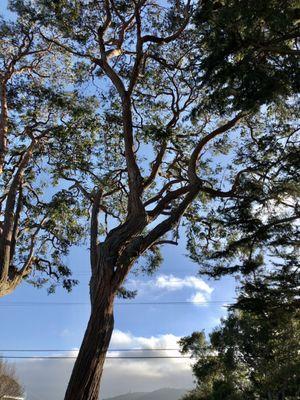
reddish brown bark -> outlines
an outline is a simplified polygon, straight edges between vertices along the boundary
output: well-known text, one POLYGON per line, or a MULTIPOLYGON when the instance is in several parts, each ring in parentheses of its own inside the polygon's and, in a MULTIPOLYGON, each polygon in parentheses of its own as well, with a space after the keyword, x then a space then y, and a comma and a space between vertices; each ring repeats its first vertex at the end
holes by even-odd
POLYGON ((105 260, 101 260, 98 264, 99 271, 101 271, 99 275, 93 275, 90 284, 91 306, 91 314, 81 347, 73 369, 72 373, 65 396, 65 400, 98 400, 100 384, 105 360, 114 326, 113 306, 115 294, 111 284, 112 280, 113 270, 110 264, 105 262, 105 260))
POLYGON ((1 106, 0 129, 0 173, 1 175, 3 171, 5 155, 7 150, 7 141, 8 125, 7 127, 8 116, 7 97, 6 82, 3 82, 1 86, 0 92, 1 106))

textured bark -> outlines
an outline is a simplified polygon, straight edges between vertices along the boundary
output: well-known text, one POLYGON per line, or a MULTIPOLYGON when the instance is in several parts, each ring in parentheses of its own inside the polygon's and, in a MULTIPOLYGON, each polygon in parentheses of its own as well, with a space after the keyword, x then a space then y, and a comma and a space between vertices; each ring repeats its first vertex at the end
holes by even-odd
POLYGON ((138 167, 134 150, 133 129, 131 102, 130 96, 125 95, 122 100, 123 118, 124 143, 125 145, 125 155, 127 166, 128 173, 129 194, 128 209, 129 215, 133 214, 137 215, 143 213, 144 207, 141 198, 142 193, 143 189, 143 179, 139 167, 138 167))
MULTIPOLYGON (((22 199, 22 183, 24 171, 32 155, 36 142, 34 139, 24 155, 14 176, 8 192, 5 206, 3 226, 0 238, 0 283, 4 283, 10 279, 10 273, 13 277, 17 275, 13 269, 10 272, 11 266, 11 262, 14 256, 15 242, 16 238, 14 236, 18 229, 19 216, 22 199), (17 196, 19 191, 19 199, 17 196)), ((22 277, 27 267, 19 271, 22 277)))
POLYGON ((1 86, 0 99, 1 97, 1 107, 0 128, 0 175, 3 172, 4 160, 7 149, 7 144, 8 122, 8 114, 7 99, 6 86, 6 82, 3 82, 1 86))
POLYGON ((99 400, 99 395, 100 383, 103 371, 103 368, 106 356, 114 326, 113 306, 115 293, 111 285, 111 281, 113 270, 109 264, 102 260, 98 265, 101 270, 101 276, 100 281, 96 275, 92 275, 90 286, 92 307, 91 308, 91 314, 81 347, 73 369, 72 373, 65 396, 65 400, 99 400))

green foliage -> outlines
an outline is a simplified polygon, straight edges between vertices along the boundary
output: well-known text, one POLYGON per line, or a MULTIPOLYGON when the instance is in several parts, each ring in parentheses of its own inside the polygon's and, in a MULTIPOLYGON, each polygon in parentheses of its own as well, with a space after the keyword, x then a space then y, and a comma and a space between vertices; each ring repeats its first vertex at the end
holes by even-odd
POLYGON ((117 296, 120 298, 125 299, 133 299, 137 295, 137 291, 134 291, 128 290, 124 287, 120 287, 117 292, 117 296))
MULTIPOLYGON (((82 160, 90 144, 84 139, 84 132, 92 132, 95 127, 96 116, 94 98, 80 95, 70 84, 76 80, 74 71, 65 72, 68 67, 68 56, 50 50, 49 46, 38 33, 38 28, 34 21, 21 16, 13 24, 2 20, 0 24, 1 45, 0 76, 7 100, 7 118, 1 114, 1 126, 7 124, 7 146, 2 153, 4 157, 4 164, 0 182, 1 198, 1 220, 3 230, 9 225, 8 211, 12 213, 13 221, 13 238, 10 253, 9 276, 12 282, 21 272, 24 279, 38 287, 47 284, 49 292, 53 292, 57 284, 61 284, 68 292, 78 281, 71 279, 71 271, 64 260, 71 246, 81 243, 84 237, 86 210, 71 191, 64 189, 64 184, 57 172, 61 163, 61 143, 69 140, 70 136, 79 143, 76 149, 76 153, 72 152, 72 159, 82 160), (21 161, 28 157, 23 168, 21 161), (9 197, 15 200, 9 204, 9 197), (12 182, 18 182, 17 187, 12 182)), ((0 247, 0 272, 2 272, 4 252, 3 247, 4 235, 0 247)), ((1 91, 1 103, 5 105, 5 99, 1 91)))
MULTIPOLYGON (((299 348, 300 331, 299 320, 299 311, 296 307, 287 309, 282 301, 280 307, 274 308, 267 302, 262 309, 255 310, 252 308, 231 310, 227 318, 222 320, 221 325, 211 333, 209 342, 205 341, 203 334, 195 333, 191 336, 181 339, 182 353, 191 353, 196 360, 193 369, 197 382, 197 388, 183 399, 188 400, 237 399, 245 400, 249 399, 296 399, 299 394, 300 365, 299 348)), ((240 301, 247 300, 249 304, 256 304, 249 296, 249 291, 240 293, 240 301)), ((251 285, 257 284, 255 279, 251 285)), ((234 308, 239 308, 239 304, 234 308)))
POLYGON ((158 270, 161 265, 163 261, 163 257, 160 250, 159 246, 154 246, 148 251, 144 254, 140 262, 137 266, 136 272, 138 273, 141 272, 150 275, 154 274, 158 270))
MULTIPOLYGON (((64 278, 66 287, 70 284, 68 270, 59 256, 66 255, 69 247, 85 234, 82 224, 91 219, 90 240, 92 276, 91 285, 92 314, 111 312, 114 295, 129 298, 135 295, 122 286, 131 269, 144 256, 147 263, 139 269, 149 274, 155 272, 162 261, 160 248, 165 243, 177 244, 181 224, 187 231, 189 257, 200 265, 200 272, 217 278, 228 273, 242 274, 245 295, 239 299, 239 311, 231 311, 227 320, 206 341, 203 332, 182 340, 183 351, 192 351, 198 360, 193 368, 199 385, 191 395, 193 399, 271 399, 283 392, 287 398, 295 395, 297 382, 299 326, 295 309, 295 281, 290 274, 299 244, 299 174, 297 104, 294 96, 299 88, 296 39, 296 7, 293 2, 224 0, 220 1, 201 1, 196 15, 181 1, 77 1, 13 0, 10 5, 24 19, 37 24, 40 42, 48 44, 59 59, 58 65, 65 71, 57 82, 67 83, 68 92, 55 83, 52 97, 45 89, 40 91, 46 100, 42 107, 54 111, 44 125, 50 124, 51 139, 35 157, 42 157, 40 171, 50 174, 53 185, 61 186, 51 201, 26 202, 28 209, 35 211, 35 219, 44 208, 49 214, 43 225, 39 253, 49 255, 64 278), (82 93, 93 93, 93 98, 85 99, 82 93)), ((108 336, 113 318, 105 318, 105 326, 96 318, 91 318, 91 323, 76 365, 69 392, 88 392, 94 398, 100 374, 88 374, 98 364, 101 373, 107 342, 101 339, 108 336), (89 343, 89 335, 96 320, 99 343, 89 343), (78 381, 82 364, 86 369, 90 382, 78 381), (86 353, 93 355, 86 364, 86 353)), ((26 116, 26 123, 40 113, 35 101, 26 116)), ((28 171, 30 179, 35 179, 36 163, 28 171)), ((27 146, 20 138, 14 153, 27 146)), ((38 269, 43 270, 49 261, 39 260, 38 269)), ((18 113, 27 105, 18 99, 18 113)), ((18 117, 12 126, 22 126, 22 117, 18 117)))
POLYGON ((298 244, 299 226, 295 222, 299 217, 298 199, 299 195, 299 158, 296 159, 295 154, 298 150, 298 130, 295 109, 289 108, 290 122, 281 119, 279 112, 275 110, 277 120, 272 118, 270 113, 261 114, 260 121, 256 117, 245 120, 244 129, 249 132, 249 137, 243 137, 242 131, 238 137, 239 147, 231 150, 230 160, 231 164, 228 169, 228 177, 233 173, 238 179, 235 183, 238 187, 237 195, 220 201, 211 201, 203 205, 203 201, 199 201, 197 205, 197 211, 188 216, 187 230, 188 234, 188 246, 191 258, 201 265, 201 272, 214 277, 219 277, 225 274, 239 272, 246 276, 250 274, 264 264, 281 263, 290 254, 297 256, 299 249, 298 244), (245 172, 237 174, 237 168, 245 172))
MULTIPOLYGON (((138 192, 148 221, 119 247, 120 252, 129 247, 130 240, 142 242, 154 226, 172 219, 192 185, 190 174, 191 155, 204 138, 234 117, 237 110, 245 111, 244 117, 204 145, 195 164, 199 193, 161 236, 165 238, 177 236, 180 223, 187 231, 189 256, 200 265, 200 272, 217 278, 227 273, 238 273, 249 276, 263 265, 281 264, 297 250, 299 207, 299 168, 297 115, 298 105, 294 97, 298 89, 297 49, 295 45, 297 6, 292 2, 267 1, 264 5, 255 1, 207 1, 199 3, 191 22, 174 40, 159 42, 160 38, 175 32, 184 19, 183 2, 170 1, 168 8, 154 1, 143 6, 141 26, 143 35, 153 34, 155 41, 144 42, 140 68, 136 69, 137 24, 134 18, 134 2, 115 2, 105 34, 100 40, 107 16, 104 2, 66 1, 58 2, 21 0, 11 2, 11 8, 38 26, 42 41, 48 43, 60 61, 57 66, 63 66, 64 73, 58 82, 68 82, 69 91, 63 91, 58 83, 54 86, 53 95, 42 93, 57 112, 67 113, 52 128, 56 138, 49 143, 53 159, 47 161, 53 184, 61 184, 79 201, 60 210, 65 214, 69 210, 76 215, 78 224, 89 218, 89 209, 99 189, 103 192, 98 221, 98 240, 105 242, 120 229, 122 233, 129 225, 131 202, 128 155, 125 150, 124 124, 124 95, 120 95, 116 78, 127 89, 134 83, 130 97, 130 111, 132 119, 132 141, 127 148, 133 149, 133 155, 144 184, 159 159, 160 150, 165 147, 160 164, 149 185, 138 192), (134 22, 121 36, 123 23, 131 16, 134 22), (173 193, 185 189, 184 193, 167 200, 173 193), (107 57, 109 69, 102 66, 103 58, 107 57), (82 94, 88 92, 94 95, 86 99, 82 94), (117 56, 109 57, 116 50, 117 56), (276 49, 265 46, 276 45, 276 49)), ((157 238, 148 246, 139 246, 132 254, 132 265, 144 253, 147 265, 141 270, 154 272, 162 261, 157 238)), ((84 234, 72 224, 69 216, 64 219, 71 226, 63 231, 73 238, 84 234)), ((119 253, 112 256, 116 265, 119 253)))
POLYGON ((299 91, 299 51, 297 44, 299 37, 299 3, 294 0, 281 1, 275 0, 267 0, 262 2, 254 0, 208 0, 199 2, 194 22, 199 36, 199 49, 198 58, 200 59, 199 78, 206 88, 206 96, 201 105, 220 110, 224 112, 228 110, 241 110, 256 109, 261 105, 284 100, 299 91))
POLYGON ((157 125, 149 125, 151 126, 146 126, 143 133, 145 136, 146 137, 148 136, 157 140, 158 141, 169 139, 170 139, 170 135, 172 134, 172 130, 170 128, 169 130, 164 127, 160 127, 157 125))

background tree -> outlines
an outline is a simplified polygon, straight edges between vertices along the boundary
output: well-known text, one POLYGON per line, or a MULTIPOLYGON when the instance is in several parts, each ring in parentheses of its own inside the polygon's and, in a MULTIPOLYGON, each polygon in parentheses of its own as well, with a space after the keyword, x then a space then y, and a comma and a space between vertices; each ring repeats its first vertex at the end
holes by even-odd
POLYGON ((56 172, 56 179, 71 183, 67 195, 82 196, 80 204, 83 213, 90 209, 91 316, 66 394, 66 399, 97 400, 106 353, 114 326, 113 305, 117 294, 128 295, 123 285, 129 273, 144 255, 150 263, 143 269, 149 273, 157 268, 161 260, 159 249, 164 244, 177 244, 182 225, 188 232, 188 246, 192 258, 203 265, 202 271, 216 277, 227 272, 252 273, 262 265, 262 254, 270 250, 277 261, 296 244, 298 209, 297 132, 294 103, 292 98, 285 109, 273 104, 253 116, 253 108, 236 111, 228 106, 225 114, 204 110, 192 112, 207 95, 199 82, 197 33, 189 23, 192 12, 189 2, 171 1, 163 3, 144 0, 131 1, 112 0, 51 2, 39 1, 13 1, 15 9, 39 25, 42 38, 62 53, 72 55, 73 67, 79 75, 78 90, 86 90, 87 81, 100 100, 97 135, 85 131, 83 144, 87 150, 84 157, 73 157, 78 151, 78 139, 65 134, 52 147, 61 151, 61 163, 56 172))
POLYGON ((18 380, 15 373, 13 366, 6 363, 1 359, 0 360, 0 399, 5 399, 7 395, 8 396, 14 396, 19 397, 24 396, 24 390, 18 380))
POLYGON ((210 334, 210 339, 208 343, 203 332, 195 332, 191 336, 181 339, 182 353, 190 352, 197 360, 193 367, 197 383, 196 389, 184 398, 191 400, 230 399, 297 399, 300 393, 299 381, 300 377, 299 337, 300 339, 299 308, 295 304, 298 295, 299 281, 291 285, 294 289, 294 295, 288 294, 286 290, 279 290, 281 296, 273 296, 277 280, 273 274, 268 277, 269 283, 265 282, 263 290, 260 279, 254 278, 239 295, 239 303, 232 308, 227 318, 221 321, 221 325, 210 334), (255 288, 260 297, 266 299, 262 307, 257 308, 257 297, 249 297, 249 288, 251 284, 251 295, 255 288), (288 299, 294 301, 289 303, 288 299))
POLYGON ((49 291, 53 291, 58 280, 69 291, 75 282, 70 277, 70 271, 63 262, 63 257, 72 243, 76 243, 82 237, 82 230, 74 215, 77 199, 68 197, 67 193, 59 187, 55 188, 54 180, 50 183, 51 171, 59 161, 59 149, 51 151, 57 137, 71 133, 79 139, 82 129, 88 129, 88 124, 92 121, 91 110, 93 106, 91 100, 86 100, 82 106, 83 98, 70 91, 62 91, 61 82, 65 85, 72 81, 72 76, 67 77, 63 72, 62 65, 67 61, 54 52, 51 45, 42 41, 34 22, 23 20, 21 16, 14 24, 0 20, 0 80, 1 84, 0 147, 0 297, 11 293, 24 278, 38 286, 49 281, 49 291))
POLYGON ((199 72, 199 83, 206 87, 206 96, 200 99, 200 107, 206 107, 216 109, 222 112, 230 110, 246 110, 275 102, 282 102, 292 94, 299 92, 299 18, 300 12, 299 3, 294 0, 281 1, 275 0, 267 0, 263 2, 252 0, 207 0, 198 2, 194 20, 198 35, 197 39, 199 48, 196 67, 199 72))

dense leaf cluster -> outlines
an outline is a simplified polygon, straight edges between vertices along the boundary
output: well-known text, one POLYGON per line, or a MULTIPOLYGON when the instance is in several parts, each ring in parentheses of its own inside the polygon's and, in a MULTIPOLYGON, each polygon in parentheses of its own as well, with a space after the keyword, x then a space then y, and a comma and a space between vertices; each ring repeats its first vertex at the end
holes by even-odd
MULTIPOLYGON (((197 388, 186 396, 185 400, 201 400, 234 399, 238 400, 257 399, 296 399, 299 395, 300 364, 299 349, 299 308, 294 303, 288 307, 286 302, 289 297, 286 290, 280 292, 280 298, 276 294, 276 289, 269 286, 271 279, 277 280, 273 277, 269 277, 263 284, 254 280, 251 284, 251 291, 254 296, 254 286, 257 294, 261 299, 265 296, 265 303, 260 305, 254 300, 248 297, 250 284, 248 282, 246 292, 241 293, 239 297, 241 309, 231 310, 227 318, 222 320, 221 325, 210 334, 210 341, 206 340, 203 332, 196 332, 181 340, 182 349, 183 353, 191 353, 196 359, 193 369, 197 382, 197 388), (283 292, 286 296, 284 301, 283 292)), ((294 302, 297 296, 293 296, 294 302)))
POLYGON ((201 105, 206 105, 223 112, 229 109, 257 109, 260 105, 283 101, 295 93, 299 93, 299 19, 300 11, 298 2, 294 0, 281 1, 275 0, 260 1, 252 0, 208 0, 199 2, 194 22, 199 33, 199 72, 207 94, 201 105))

